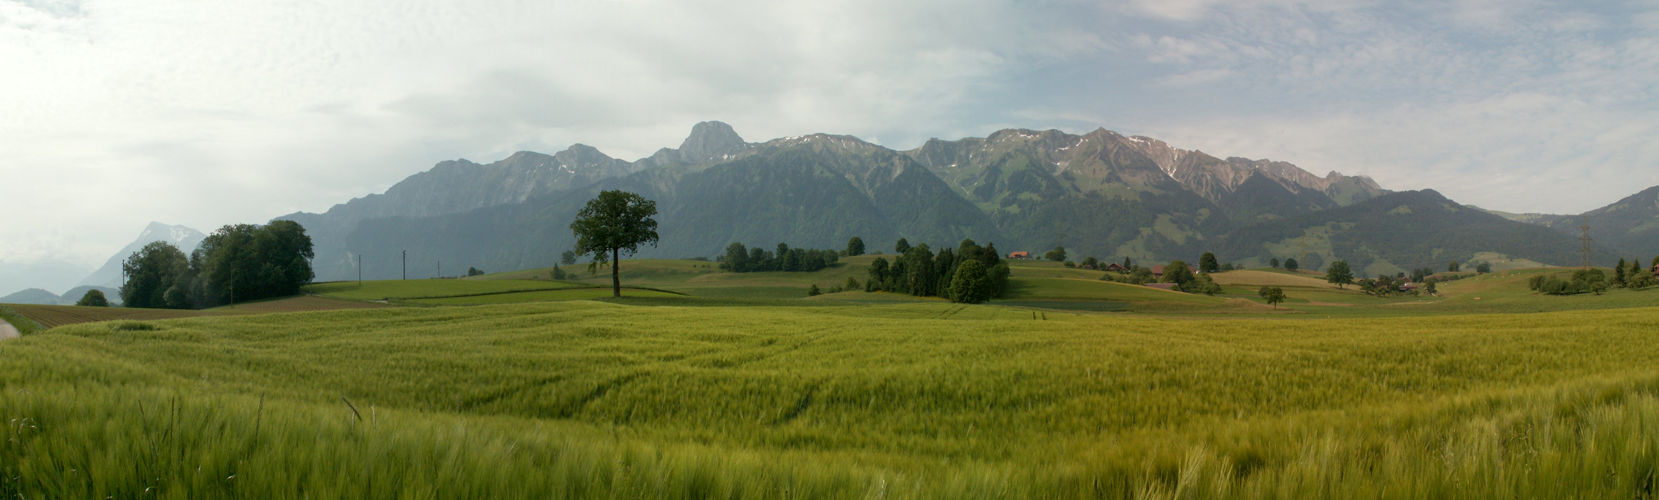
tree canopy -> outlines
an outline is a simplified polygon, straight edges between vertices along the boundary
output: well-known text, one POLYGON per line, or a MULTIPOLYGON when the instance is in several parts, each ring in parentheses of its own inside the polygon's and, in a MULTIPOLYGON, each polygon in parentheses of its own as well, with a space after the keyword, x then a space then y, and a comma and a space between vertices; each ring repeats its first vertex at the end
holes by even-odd
POLYGON ((1339 260, 1331 263, 1328 268, 1326 279, 1328 283, 1338 284, 1341 289, 1347 284, 1352 284, 1354 281, 1354 276, 1347 262, 1339 260))
POLYGON ((639 246, 649 243, 655 246, 659 239, 657 231, 658 224, 653 217, 657 215, 656 201, 648 200, 635 193, 617 190, 602 191, 597 197, 589 201, 569 226, 577 240, 574 252, 580 255, 593 255, 590 271, 608 262, 612 271, 614 297, 621 297, 620 290, 619 260, 624 252, 631 255, 637 252, 639 246))
POLYGON ((120 291, 126 307, 186 309, 211 307, 245 301, 296 295, 314 276, 310 263, 314 255, 312 240, 298 222, 282 220, 264 226, 243 224, 224 226, 207 237, 188 259, 180 250, 165 242, 151 243, 125 261, 123 271, 128 278, 120 291))
POLYGON ((81 299, 77 300, 76 306, 97 307, 108 307, 109 303, 104 293, 99 290, 94 289, 86 292, 81 299))
POLYGON ((1210 252, 1204 252, 1201 256, 1199 262, 1199 271, 1203 273, 1211 273, 1220 271, 1220 266, 1214 253, 1210 252))
POLYGON ((859 256, 864 254, 866 250, 864 242, 860 237, 854 236, 849 239, 845 252, 846 256, 859 256))
POLYGON ((1278 303, 1282 303, 1286 298, 1283 290, 1279 287, 1273 287, 1263 286, 1258 291, 1258 295, 1271 305, 1276 309, 1278 303))

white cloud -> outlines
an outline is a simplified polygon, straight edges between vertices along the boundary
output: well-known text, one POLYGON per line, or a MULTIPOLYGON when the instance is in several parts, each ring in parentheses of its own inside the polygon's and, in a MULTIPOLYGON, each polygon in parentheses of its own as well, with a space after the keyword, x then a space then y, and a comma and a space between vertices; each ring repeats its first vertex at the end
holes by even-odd
POLYGON ((1150 135, 1217 154, 1273 157, 1309 167, 1371 173, 1390 187, 1436 187, 1461 200, 1516 211, 1578 211, 1606 203, 1654 170, 1655 80, 1659 65, 1655 8, 1473 1, 1444 3, 1272 0, 1126 0, 1121 2, 883 1, 764 2, 639 1, 463 2, 449 0, 300 2, 289 0, 226 3, 201 0, 0 0, 0 172, 6 188, 0 206, 11 224, 0 244, 0 260, 99 264, 152 219, 210 230, 222 224, 260 221, 297 210, 315 211, 386 187, 439 161, 460 157, 489 162, 521 149, 553 152, 580 141, 627 160, 679 143, 693 122, 725 120, 751 141, 820 131, 878 137, 895 148, 913 147, 929 137, 954 138, 1004 127, 1107 128, 1150 135), (1459 191, 1483 181, 1501 188, 1459 191))

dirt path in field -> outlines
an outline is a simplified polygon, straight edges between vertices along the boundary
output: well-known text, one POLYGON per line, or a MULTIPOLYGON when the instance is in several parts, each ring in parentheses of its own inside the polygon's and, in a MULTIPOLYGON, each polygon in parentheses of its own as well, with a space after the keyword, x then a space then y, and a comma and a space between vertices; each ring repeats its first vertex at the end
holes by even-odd
POLYGON ((19 331, 10 324, 0 319, 0 341, 19 337, 19 331))

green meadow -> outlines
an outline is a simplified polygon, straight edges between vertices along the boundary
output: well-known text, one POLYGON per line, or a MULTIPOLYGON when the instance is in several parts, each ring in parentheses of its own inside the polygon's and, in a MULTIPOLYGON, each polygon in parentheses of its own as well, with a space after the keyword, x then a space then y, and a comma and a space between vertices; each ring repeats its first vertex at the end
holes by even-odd
POLYGON ((317 284, 308 291, 328 298, 389 302, 396 307, 69 324, 0 343, 0 498, 1316 498, 1652 498, 1659 472, 1659 297, 1652 290, 1563 297, 1533 295, 1525 287, 1532 270, 1507 271, 1446 283, 1439 297, 1375 298, 1303 275, 1261 270, 1217 274, 1224 292, 1213 298, 1103 281, 1097 272, 1020 262, 1006 298, 980 306, 860 290, 806 297, 805 287, 863 279, 859 257, 816 273, 725 274, 699 261, 623 261, 624 299, 611 299, 605 276, 553 282, 540 270, 463 279, 317 284), (1253 294, 1261 284, 1284 287, 1292 300, 1274 310, 1253 294))

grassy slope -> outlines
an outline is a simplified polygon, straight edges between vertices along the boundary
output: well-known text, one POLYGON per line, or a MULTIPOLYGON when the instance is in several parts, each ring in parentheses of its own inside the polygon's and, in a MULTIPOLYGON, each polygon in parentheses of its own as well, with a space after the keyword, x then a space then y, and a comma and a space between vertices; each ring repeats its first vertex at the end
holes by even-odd
POLYGON ((26 422, 0 441, 0 461, 17 467, 0 479, 0 492, 28 497, 137 497, 145 486, 170 495, 351 498, 446 497, 832 497, 959 498, 996 491, 1007 497, 1118 497, 1186 491, 1179 497, 1395 497, 1634 496, 1659 458, 1659 344, 1652 342, 1659 309, 1352 321, 1182 321, 1045 313, 931 302, 812 308, 645 308, 587 301, 460 308, 388 309, 174 320, 152 323, 156 330, 116 331, 108 324, 72 325, 0 345, 0 417, 26 422), (70 469, 99 472, 73 481, 70 469))
POLYGON ((337 299, 371 301, 394 299, 419 299, 455 297, 526 291, 563 289, 584 286, 575 283, 544 280, 452 280, 431 279, 427 280, 396 280, 353 282, 335 282, 314 284, 307 287, 306 292, 337 299))

